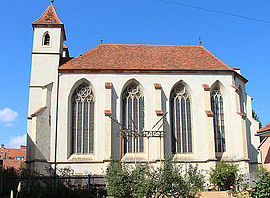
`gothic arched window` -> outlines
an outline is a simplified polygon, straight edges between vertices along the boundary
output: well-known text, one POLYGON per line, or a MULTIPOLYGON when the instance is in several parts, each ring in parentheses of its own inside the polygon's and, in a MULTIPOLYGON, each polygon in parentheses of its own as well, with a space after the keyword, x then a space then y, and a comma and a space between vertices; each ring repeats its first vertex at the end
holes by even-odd
POLYGON ((85 83, 84 83, 77 87, 72 96, 72 149, 72 153, 93 153, 94 151, 94 95, 91 86, 85 83))
POLYGON ((172 152, 175 153, 191 153, 192 151, 192 137, 191 116, 191 106, 190 97, 186 89, 186 87, 181 84, 178 84, 172 91, 170 98, 171 129, 172 141, 172 152))
POLYGON ((224 121, 223 102, 223 98, 220 90, 219 87, 215 87, 215 88, 211 90, 211 109, 214 115, 213 118, 214 133, 215 145, 215 152, 225 152, 225 132, 224 121))
POLYGON ((239 96, 239 101, 238 99, 239 103, 238 106, 239 104, 239 112, 244 113, 245 113, 245 107, 244 109, 245 104, 244 103, 244 99, 243 92, 241 86, 239 86, 239 90, 237 92, 239 96))
POLYGON ((45 46, 49 46, 50 44, 50 37, 49 33, 45 33, 43 41, 43 45, 45 46))
MULTIPOLYGON (((136 83, 130 83, 125 89, 122 96, 122 120, 123 124, 126 128, 130 130, 134 130, 143 131, 144 129, 144 101, 142 93, 139 87, 136 83)), ((144 150, 144 141, 143 137, 128 137, 124 139, 124 153, 134 153, 136 148, 136 152, 143 152, 144 150)))

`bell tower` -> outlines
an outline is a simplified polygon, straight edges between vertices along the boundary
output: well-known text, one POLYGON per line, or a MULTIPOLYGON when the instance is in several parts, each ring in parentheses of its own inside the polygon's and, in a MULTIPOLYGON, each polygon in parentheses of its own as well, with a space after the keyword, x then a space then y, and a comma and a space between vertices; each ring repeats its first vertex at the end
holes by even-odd
POLYGON ((57 91, 58 75, 58 69, 63 53, 63 43, 66 39, 64 25, 60 20, 53 5, 53 0, 51 0, 51 4, 45 11, 38 20, 32 23, 34 32, 32 56, 31 75, 29 90, 29 104, 28 111, 27 134, 27 143, 28 147, 27 156, 27 161, 31 162, 29 166, 35 168, 35 163, 43 161, 45 163, 53 160, 53 152, 51 148, 53 148, 53 142, 55 127, 55 115, 57 91))

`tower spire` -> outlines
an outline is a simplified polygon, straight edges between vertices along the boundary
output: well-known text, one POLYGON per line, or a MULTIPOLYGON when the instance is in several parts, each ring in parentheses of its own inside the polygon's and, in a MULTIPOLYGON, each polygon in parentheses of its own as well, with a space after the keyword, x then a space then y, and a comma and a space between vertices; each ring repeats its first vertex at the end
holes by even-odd
POLYGON ((55 0, 51 0, 51 5, 53 5, 54 1, 55 0))

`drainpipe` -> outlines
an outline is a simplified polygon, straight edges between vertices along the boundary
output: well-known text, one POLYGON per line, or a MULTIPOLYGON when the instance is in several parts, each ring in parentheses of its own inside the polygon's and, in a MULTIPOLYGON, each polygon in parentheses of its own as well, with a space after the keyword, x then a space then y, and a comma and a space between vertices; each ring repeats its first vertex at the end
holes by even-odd
POLYGON ((59 78, 60 74, 59 73, 59 68, 57 71, 57 89, 56 104, 56 116, 55 131, 55 151, 54 166, 54 181, 56 185, 56 173, 57 169, 56 171, 57 165, 57 142, 58 126, 58 110, 59 94, 59 78))

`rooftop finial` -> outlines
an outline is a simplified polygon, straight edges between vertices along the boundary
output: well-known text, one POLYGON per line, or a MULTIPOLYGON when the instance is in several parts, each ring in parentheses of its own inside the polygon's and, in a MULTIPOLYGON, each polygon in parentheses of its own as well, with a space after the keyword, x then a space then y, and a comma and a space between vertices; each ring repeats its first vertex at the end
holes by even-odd
POLYGON ((51 5, 53 5, 54 1, 55 0, 51 0, 51 5))
POLYGON ((201 46, 202 43, 201 38, 200 36, 199 38, 199 45, 201 46))

